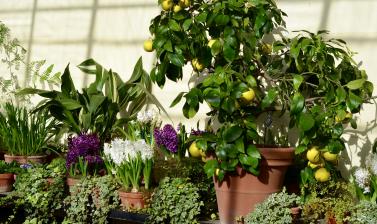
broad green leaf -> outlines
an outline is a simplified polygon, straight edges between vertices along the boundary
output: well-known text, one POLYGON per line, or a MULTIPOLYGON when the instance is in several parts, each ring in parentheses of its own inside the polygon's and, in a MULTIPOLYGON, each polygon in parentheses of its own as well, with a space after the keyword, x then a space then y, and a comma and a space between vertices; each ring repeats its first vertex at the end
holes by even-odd
POLYGON ((235 145, 238 151, 238 152, 243 153, 245 153, 245 149, 244 142, 243 138, 240 138, 236 140, 235 145))
POLYGON ((178 94, 178 95, 173 101, 170 106, 171 107, 173 107, 181 101, 181 99, 186 92, 182 92, 178 94))
POLYGON ((186 19, 183 24, 182 27, 184 31, 187 31, 190 27, 192 23, 192 19, 186 19))
POLYGON ((349 91, 349 96, 347 100, 347 105, 350 109, 352 111, 358 108, 363 102, 362 98, 356 95, 351 91, 349 91))
POLYGON ((82 107, 82 105, 77 101, 72 99, 66 98, 62 98, 64 99, 60 99, 60 102, 66 110, 74 110, 82 107))
POLYGON ((201 22, 205 22, 207 17, 207 12, 201 12, 195 19, 197 20, 195 21, 201 22))
POLYGON ((352 90, 354 90, 358 89, 362 87, 366 80, 367 79, 359 79, 355 80, 348 82, 345 86, 352 90))
POLYGON ((180 31, 180 27, 179 25, 175 20, 171 19, 169 21, 169 28, 174 31, 180 31))
POLYGON ((236 55, 236 50, 232 48, 232 47, 229 43, 225 43, 223 47, 224 58, 229 62, 231 62, 235 59, 236 55))
POLYGON ((298 92, 294 94, 291 104, 290 113, 293 114, 297 114, 301 112, 303 110, 304 106, 305 99, 304 98, 301 94, 301 93, 298 92))
POLYGON ((88 101, 90 101, 89 108, 88 107, 89 111, 89 112, 94 113, 103 102, 105 101, 106 97, 105 97, 101 95, 92 95, 94 96, 90 96, 90 100, 88 101))
POLYGON ((347 95, 347 94, 344 88, 342 87, 338 87, 336 90, 336 97, 338 102, 341 102, 345 100, 347 95))
POLYGON ((271 105, 275 100, 278 94, 278 91, 277 90, 273 88, 268 91, 266 95, 263 99, 261 105, 262 110, 263 110, 271 105))
POLYGON ((307 146, 303 145, 300 145, 296 147, 295 150, 295 154, 298 155, 306 151, 307 150, 307 146))
POLYGON ((217 15, 215 19, 215 23, 219 26, 223 26, 227 24, 229 21, 230 20, 228 15, 219 14, 221 15, 217 15))
POLYGON ((68 64, 63 73, 62 78, 61 91, 64 95, 69 96, 73 93, 75 93, 76 90, 70 74, 69 68, 69 64, 68 64))
POLYGON ((260 159, 261 159, 261 156, 259 151, 255 145, 250 145, 246 148, 248 149, 246 150, 248 155, 255 158, 260 159))
POLYGON ((314 125, 315 124, 315 120, 314 120, 312 115, 309 113, 304 113, 300 115, 299 120, 299 128, 303 130, 303 131, 307 131, 311 129, 314 125))
POLYGON ((302 75, 294 75, 293 78, 293 82, 294 88, 297 92, 298 91, 300 86, 302 83, 304 79, 302 75))
POLYGON ((223 139, 227 142, 229 143, 234 141, 238 139, 242 134, 243 133, 243 129, 241 127, 237 126, 233 126, 229 128, 226 128, 223 133, 223 139))
POLYGON ((206 88, 203 93, 204 97, 204 98, 211 106, 216 107, 216 108, 220 106, 221 98, 220 92, 218 89, 206 88))
POLYGON ((246 78, 247 83, 251 86, 249 87, 256 87, 257 86, 257 82, 255 78, 253 77, 255 76, 250 75, 249 74, 246 78))
POLYGON ((215 173, 217 168, 218 168, 218 161, 214 159, 210 160, 208 160, 204 166, 205 173, 206 173, 208 177, 212 177, 215 173))
POLYGON ((183 56, 179 54, 177 54, 169 53, 168 56, 169 59, 172 63, 173 64, 179 67, 183 67, 184 65, 185 60, 183 56))
POLYGON ((254 157, 245 155, 241 155, 239 158, 239 159, 242 164, 254 167, 256 167, 255 164, 258 164, 258 159, 254 157))

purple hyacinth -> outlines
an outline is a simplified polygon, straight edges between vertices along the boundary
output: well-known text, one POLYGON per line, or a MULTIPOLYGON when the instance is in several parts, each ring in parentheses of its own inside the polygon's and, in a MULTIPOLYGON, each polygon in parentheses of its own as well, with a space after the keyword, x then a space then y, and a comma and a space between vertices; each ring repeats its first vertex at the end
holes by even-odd
POLYGON ((166 147, 166 149, 173 153, 177 153, 178 149, 178 138, 177 133, 173 126, 169 124, 168 124, 164 126, 162 130, 158 129, 155 129, 154 131, 154 135, 156 143, 159 147, 166 147))
MULTIPOLYGON (((78 157, 82 157, 86 158, 88 156, 99 156, 101 143, 97 135, 95 134, 88 134, 82 133, 77 136, 72 138, 70 136, 68 139, 68 150, 66 162, 66 167, 69 169, 71 165, 77 163, 78 161, 78 157)), ((91 158, 90 157, 90 161, 96 161, 91 158)))
POLYGON ((91 164, 99 164, 103 163, 103 162, 102 158, 98 155, 92 156, 93 155, 89 155, 85 157, 85 161, 90 165, 91 164))

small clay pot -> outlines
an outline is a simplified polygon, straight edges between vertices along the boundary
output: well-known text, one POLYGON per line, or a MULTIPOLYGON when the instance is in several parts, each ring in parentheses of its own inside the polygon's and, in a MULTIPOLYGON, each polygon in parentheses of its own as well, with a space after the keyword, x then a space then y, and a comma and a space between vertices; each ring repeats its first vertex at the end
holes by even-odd
POLYGON ((66 182, 67 185, 69 189, 70 194, 72 195, 74 194, 73 191, 73 187, 79 183, 80 179, 69 177, 67 177, 66 182))
POLYGON ((143 193, 139 192, 127 192, 120 190, 118 190, 119 196, 121 200, 121 204, 125 209, 130 210, 141 209, 145 207, 145 202, 143 193))
POLYGON ((29 156, 21 156, 4 154, 4 158, 5 162, 10 163, 14 161, 18 162, 20 164, 26 164, 31 163, 44 164, 47 160, 47 155, 29 156))
POLYGON ((6 174, 0 174, 0 192, 2 193, 6 192, 10 192, 12 189, 14 181, 14 177, 13 174, 9 173, 4 173, 6 174))

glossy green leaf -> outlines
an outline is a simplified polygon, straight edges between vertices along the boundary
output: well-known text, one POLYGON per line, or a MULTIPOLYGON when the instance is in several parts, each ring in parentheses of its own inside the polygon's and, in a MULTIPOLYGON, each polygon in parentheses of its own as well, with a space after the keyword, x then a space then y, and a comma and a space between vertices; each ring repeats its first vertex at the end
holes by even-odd
POLYGON ((241 127, 237 126, 233 126, 229 128, 226 128, 223 133, 223 139, 227 142, 229 143, 234 141, 238 139, 242 135, 243 131, 243 129, 241 127))
POLYGON ((77 101, 73 99, 67 98, 62 98, 64 99, 60 99, 60 102, 66 110, 74 110, 82 107, 82 105, 77 101))
POLYGON ((182 92, 178 94, 178 95, 173 101, 170 106, 171 107, 173 107, 181 101, 181 99, 186 92, 182 92))
POLYGON ((180 27, 179 25, 175 20, 171 19, 170 18, 168 25, 169 23, 169 28, 174 31, 180 31, 180 27))
POLYGON ((315 122, 315 121, 313 117, 310 113, 304 113, 300 115, 299 120, 299 124, 298 124, 300 129, 304 131, 308 131, 309 130, 314 126, 315 122))
POLYGON ((267 94, 266 95, 263 99, 261 105, 262 110, 263 110, 271 105, 275 100, 278 94, 278 91, 277 90, 273 88, 273 89, 268 90, 267 94))
POLYGON ((351 91, 349 92, 349 96, 347 100, 347 105, 350 109, 352 111, 358 108, 363 102, 362 98, 356 95, 351 91))
POLYGON ((261 159, 261 156, 259 151, 255 145, 250 145, 246 148, 248 149, 246 150, 248 155, 255 158, 260 159, 261 159))
POLYGON ((353 80, 347 83, 345 86, 352 90, 360 89, 364 84, 366 80, 364 79, 356 79, 358 80, 353 80))
POLYGON ((293 82, 294 88, 297 92, 299 89, 299 88, 301 85, 304 79, 302 75, 294 75, 293 78, 293 82))
POLYGON ((205 173, 206 173, 208 177, 212 177, 215 173, 217 168, 218 168, 218 161, 214 159, 210 160, 207 160, 205 165, 204 166, 205 173))
POLYGON ((293 97, 291 106, 290 110, 291 114, 297 114, 301 112, 303 110, 304 106, 305 99, 304 98, 301 94, 301 93, 296 92, 293 97))
POLYGON ((307 150, 307 146, 303 145, 300 145, 296 147, 295 150, 295 154, 298 155, 306 151, 307 150))

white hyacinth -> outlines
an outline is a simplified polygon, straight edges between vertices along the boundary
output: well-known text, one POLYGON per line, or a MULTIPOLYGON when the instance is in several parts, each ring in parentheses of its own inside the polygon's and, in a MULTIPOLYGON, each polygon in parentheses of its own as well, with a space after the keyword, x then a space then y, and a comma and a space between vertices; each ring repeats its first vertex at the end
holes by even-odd
POLYGON ((149 110, 142 112, 138 112, 137 116, 137 120, 142 123, 148 123, 153 121, 154 120, 155 120, 157 114, 156 113, 154 110, 149 110))
POLYGON ((366 165, 372 173, 373 175, 377 175, 377 155, 375 154, 371 154, 373 155, 369 156, 366 162, 366 165))
POLYGON ((147 144, 146 144, 145 140, 140 140, 134 141, 124 140, 117 138, 110 143, 109 145, 107 142, 104 146, 104 154, 113 161, 116 165, 120 165, 121 164, 137 157, 138 153, 140 153, 143 161, 153 158, 153 149, 147 144))
POLYGON ((363 168, 359 168, 355 171, 354 175, 355 177, 355 181, 359 187, 363 189, 365 191, 362 193, 370 193, 370 174, 368 170, 363 168))

